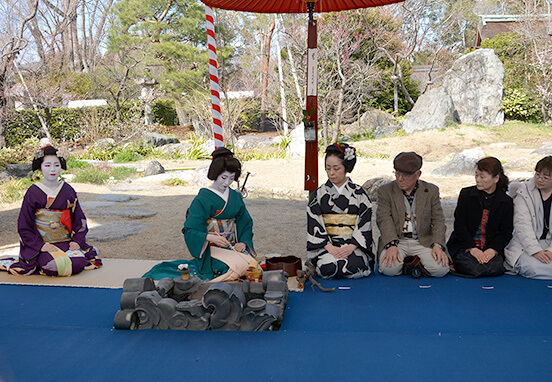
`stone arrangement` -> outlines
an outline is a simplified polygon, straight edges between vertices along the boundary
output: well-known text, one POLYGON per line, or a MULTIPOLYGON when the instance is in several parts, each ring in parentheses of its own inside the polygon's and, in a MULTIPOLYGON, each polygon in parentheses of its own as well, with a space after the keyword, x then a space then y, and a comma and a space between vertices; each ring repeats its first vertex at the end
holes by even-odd
POLYGON ((134 278, 125 280, 120 304, 121 308, 116 314, 114 320, 114 329, 125 329, 129 330, 144 329, 196 330, 256 331, 278 330, 283 320, 289 294, 286 272, 280 270, 264 272, 262 282, 254 282, 246 281, 233 283, 206 283, 191 275, 188 280, 167 278, 161 279, 156 286, 152 278, 134 278))

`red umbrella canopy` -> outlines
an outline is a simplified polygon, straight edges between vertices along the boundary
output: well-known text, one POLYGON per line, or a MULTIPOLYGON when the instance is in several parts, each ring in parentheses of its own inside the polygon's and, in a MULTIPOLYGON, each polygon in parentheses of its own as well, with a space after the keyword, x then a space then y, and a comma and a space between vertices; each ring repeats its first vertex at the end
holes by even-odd
MULTIPOLYGON (((201 0, 207 5, 215 8, 238 11, 261 13, 308 13, 307 5, 307 1, 303 0, 210 0, 201 0)), ((328 12, 341 11, 353 9, 382 6, 394 3, 398 3, 405 0, 313 0, 315 4, 314 12, 318 13, 323 12, 328 12)))

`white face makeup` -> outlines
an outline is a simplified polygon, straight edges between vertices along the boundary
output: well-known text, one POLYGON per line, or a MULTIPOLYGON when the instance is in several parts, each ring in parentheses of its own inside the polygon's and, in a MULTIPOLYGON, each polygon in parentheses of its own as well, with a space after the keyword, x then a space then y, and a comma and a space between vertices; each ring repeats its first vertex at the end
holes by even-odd
POLYGON ((58 157, 53 155, 45 156, 41 165, 41 171, 43 175, 45 183, 52 183, 57 182, 62 169, 61 170, 61 165, 60 161, 58 157))
POLYGON ((229 171, 224 171, 223 173, 219 175, 215 181, 213 182, 212 187, 215 190, 221 192, 219 193, 224 193, 229 186, 234 182, 235 178, 235 173, 227 172, 229 171))

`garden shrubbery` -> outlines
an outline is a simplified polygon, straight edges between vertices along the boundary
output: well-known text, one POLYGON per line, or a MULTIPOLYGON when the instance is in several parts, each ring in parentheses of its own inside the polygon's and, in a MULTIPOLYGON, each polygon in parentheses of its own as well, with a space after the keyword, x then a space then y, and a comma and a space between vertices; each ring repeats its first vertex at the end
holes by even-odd
MULTIPOLYGON (((77 108, 52 108, 48 114, 42 112, 42 116, 47 122, 52 138, 61 142, 66 141, 71 142, 87 136, 100 137, 106 135, 110 136, 110 130, 116 128, 116 114, 114 105, 77 108)), ((44 136, 38 116, 34 110, 22 110, 20 111, 12 111, 7 115, 6 142, 7 147, 14 147, 23 143, 26 139, 44 136)), ((153 122, 166 125, 174 125, 177 120, 176 110, 173 101, 160 99, 153 104, 153 122)), ((121 111, 122 124, 128 124, 132 121, 143 117, 143 109, 138 102, 126 104, 121 111)))

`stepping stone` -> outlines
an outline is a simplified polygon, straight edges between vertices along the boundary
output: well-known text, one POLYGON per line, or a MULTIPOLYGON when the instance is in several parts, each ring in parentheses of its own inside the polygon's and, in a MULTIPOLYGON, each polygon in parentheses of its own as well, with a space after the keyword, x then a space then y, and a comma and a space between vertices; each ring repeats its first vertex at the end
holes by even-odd
POLYGON ((116 194, 106 194, 98 196, 98 199, 103 201, 116 202, 128 202, 130 201, 139 199, 139 197, 134 195, 116 194))
POLYGON ((147 209, 125 208, 116 208, 118 209, 100 210, 93 210, 87 211, 87 216, 94 217, 118 217, 135 219, 139 219, 156 215, 157 211, 147 209))
POLYGON ((139 234, 140 231, 150 226, 151 224, 132 222, 109 222, 91 228, 87 234, 87 241, 100 242, 108 242, 126 238, 132 236, 139 234))
POLYGON ((122 192, 131 191, 150 191, 157 190, 165 188, 165 187, 157 185, 149 184, 128 184, 118 183, 120 184, 109 185, 108 188, 112 191, 124 191, 122 192))
POLYGON ((117 206, 120 203, 114 202, 107 202, 91 201, 81 202, 80 204, 83 209, 87 209, 104 208, 117 206))
POLYGON ((139 202, 130 202, 124 203, 123 207, 131 207, 146 206, 150 204, 147 202, 141 202, 137 201, 139 202))

